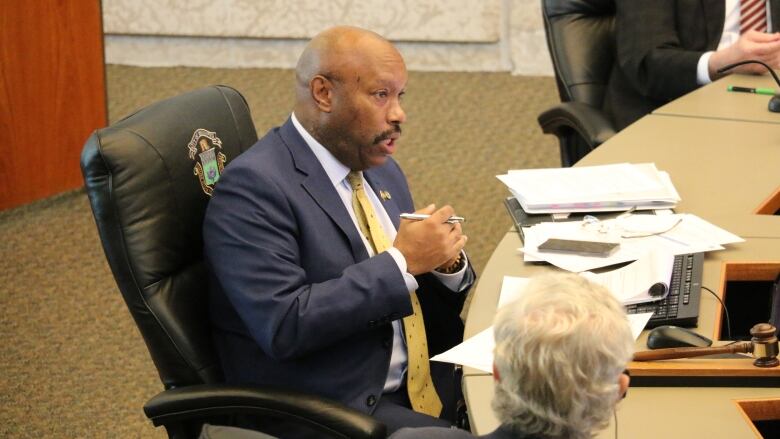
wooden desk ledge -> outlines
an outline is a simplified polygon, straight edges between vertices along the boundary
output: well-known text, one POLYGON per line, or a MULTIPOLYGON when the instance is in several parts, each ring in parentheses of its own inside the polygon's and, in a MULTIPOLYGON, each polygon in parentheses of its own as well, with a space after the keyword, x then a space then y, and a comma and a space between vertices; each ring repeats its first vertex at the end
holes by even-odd
POLYGON ((704 357, 697 358, 642 362, 629 362, 629 369, 632 377, 664 376, 713 377, 780 377, 780 367, 768 368, 760 368, 753 365, 754 359, 750 357, 721 359, 708 359, 704 357))

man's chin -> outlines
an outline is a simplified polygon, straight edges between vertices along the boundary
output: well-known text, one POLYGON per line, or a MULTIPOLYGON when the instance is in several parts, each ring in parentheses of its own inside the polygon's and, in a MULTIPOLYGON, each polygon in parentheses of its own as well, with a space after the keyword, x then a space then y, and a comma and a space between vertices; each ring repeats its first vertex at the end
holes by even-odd
POLYGON ((368 158, 367 159, 365 163, 368 165, 368 168, 371 168, 383 165, 387 160, 390 155, 388 154, 385 154, 381 155, 375 155, 368 158))

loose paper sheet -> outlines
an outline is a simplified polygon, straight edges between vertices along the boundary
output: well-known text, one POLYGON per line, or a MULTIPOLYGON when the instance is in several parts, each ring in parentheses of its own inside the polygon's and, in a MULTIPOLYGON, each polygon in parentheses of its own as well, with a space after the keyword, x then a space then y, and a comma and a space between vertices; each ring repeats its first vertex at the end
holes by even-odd
POLYGON ((524 246, 521 250, 525 255, 525 261, 546 261, 567 271, 580 272, 634 260, 652 252, 668 253, 673 255, 722 250, 724 245, 743 241, 745 240, 692 214, 676 214, 672 215, 632 215, 616 224, 616 220, 603 220, 604 233, 583 226, 581 221, 561 222, 546 222, 524 229, 524 246), (540 252, 537 247, 549 238, 612 242, 620 242, 620 248, 609 257, 597 257, 551 252, 540 252), (621 235, 638 235, 667 230, 663 234, 632 238, 622 238, 621 235))
POLYGON ((657 252, 650 252, 636 261, 621 268, 598 274, 590 272, 580 273, 585 277, 594 282, 604 286, 624 305, 660 300, 668 296, 674 260, 674 255, 657 252), (664 285, 665 291, 661 296, 651 296, 649 290, 656 282, 664 285))
MULTIPOLYGON (((471 367, 492 374, 493 352, 495 345, 493 335, 493 328, 492 326, 445 352, 431 358, 432 361, 446 362, 471 367)), ((521 297, 523 289, 530 279, 525 278, 505 276, 503 282, 499 298, 499 308, 521 297)), ((627 315, 633 336, 637 340, 653 313, 627 315)))
MULTIPOLYGON (((445 352, 431 358, 431 361, 436 361, 457 364, 474 368, 492 374, 493 354, 495 344, 493 336, 493 328, 492 326, 445 352)), ((637 339, 646 325, 653 313, 627 315, 632 333, 635 339, 637 339)))

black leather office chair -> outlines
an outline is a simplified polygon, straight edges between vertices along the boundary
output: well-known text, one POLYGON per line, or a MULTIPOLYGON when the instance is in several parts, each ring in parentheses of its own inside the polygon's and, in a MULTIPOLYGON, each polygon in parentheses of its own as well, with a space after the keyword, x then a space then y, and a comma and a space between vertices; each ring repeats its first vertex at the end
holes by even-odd
POLYGON ((615 55, 614 27, 615 7, 613 0, 541 0, 547 42, 554 68, 561 103, 540 114, 538 118, 539 123, 545 133, 556 135, 559 140, 562 166, 570 166, 616 133, 610 117, 601 110, 603 104, 606 86, 613 66, 615 55))
POLYGON ((257 136, 245 99, 235 90, 224 86, 212 86, 162 101, 147 107, 106 128, 96 131, 87 141, 82 152, 81 165, 92 209, 106 256, 121 293, 142 334, 166 390, 151 399, 143 409, 155 426, 164 425, 170 438, 196 438, 203 423, 229 423, 232 415, 280 417, 313 427, 327 436, 349 438, 385 438, 385 426, 368 416, 323 398, 291 392, 257 387, 226 386, 223 382, 219 362, 212 343, 207 305, 208 281, 202 253, 202 222, 213 186, 225 165, 256 142, 257 136))

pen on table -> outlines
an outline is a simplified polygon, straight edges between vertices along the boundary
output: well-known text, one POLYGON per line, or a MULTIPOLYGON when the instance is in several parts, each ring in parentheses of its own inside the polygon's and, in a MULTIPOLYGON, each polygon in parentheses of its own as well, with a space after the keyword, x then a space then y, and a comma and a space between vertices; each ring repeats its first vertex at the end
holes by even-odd
POLYGON ((754 94, 768 95, 772 96, 776 94, 774 89, 770 88, 753 88, 734 86, 728 86, 727 89, 728 91, 737 92, 753 93, 754 94))
MULTIPOLYGON (((403 219, 418 221, 424 220, 430 217, 430 215, 424 214, 407 213, 403 213, 399 215, 403 219)), ((461 223, 465 222, 465 218, 457 216, 451 216, 444 222, 452 224, 457 223, 461 223)))

